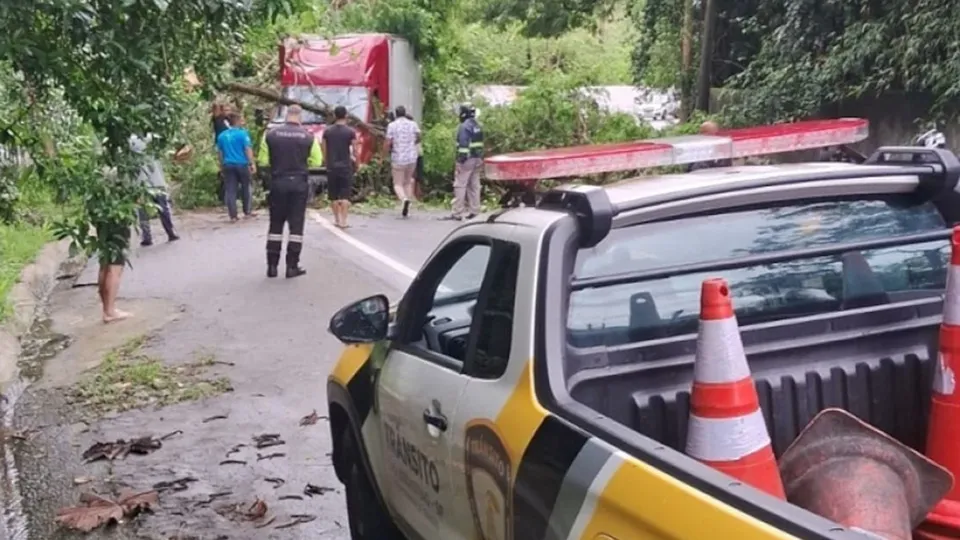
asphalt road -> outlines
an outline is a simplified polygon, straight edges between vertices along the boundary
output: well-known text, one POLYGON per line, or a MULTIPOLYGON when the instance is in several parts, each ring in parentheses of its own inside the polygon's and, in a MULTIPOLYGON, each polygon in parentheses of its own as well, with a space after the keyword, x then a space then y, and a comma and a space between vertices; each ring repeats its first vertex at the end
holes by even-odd
POLYGON ((121 287, 121 307, 135 312, 135 318, 104 327, 99 321, 95 288, 86 286, 95 280, 95 268, 86 268, 74 287, 58 292, 51 301, 51 332, 71 336, 71 347, 45 363, 42 377, 20 398, 14 427, 29 434, 27 440, 16 444, 16 470, 5 470, 5 478, 17 474, 31 534, 11 537, 48 540, 67 537, 53 525, 57 508, 74 505, 82 491, 109 493, 125 486, 144 491, 157 483, 192 477, 185 490, 160 492, 160 507, 133 526, 124 524, 111 533, 96 533, 89 538, 349 539, 342 489, 330 464, 331 443, 326 421, 301 427, 298 420, 313 411, 326 414, 325 383, 342 346, 326 331, 330 316, 340 307, 369 294, 384 293, 395 301, 439 241, 457 225, 436 220, 437 214, 416 213, 406 221, 387 211, 378 216, 353 216, 352 228, 342 234, 314 213, 308 221, 302 264, 309 274, 295 280, 265 279, 266 215, 231 226, 222 215, 179 216, 183 241, 167 244, 160 233, 157 245, 137 250, 121 287), (108 350, 142 334, 150 336, 145 352, 171 365, 185 365, 203 355, 219 362, 208 369, 210 376, 228 377, 234 390, 216 397, 164 407, 133 410, 84 424, 66 395, 85 370, 98 364, 108 350), (163 447, 145 456, 131 455, 119 461, 84 464, 79 457, 92 443, 179 432, 163 442, 163 447), (265 501, 275 521, 261 530, 240 519, 221 515, 224 505, 250 505, 257 497, 265 501), (253 435, 277 433, 286 443, 263 451, 252 448, 253 435), (277 529, 296 513, 317 516, 313 522, 277 529), (302 495, 307 483, 333 490, 315 498, 302 495), (266 478, 281 478, 284 484, 277 489, 266 478), (258 454, 283 454, 260 460, 258 454), (245 462, 220 464, 228 458, 245 462), (237 445, 247 445, 228 456, 237 445))

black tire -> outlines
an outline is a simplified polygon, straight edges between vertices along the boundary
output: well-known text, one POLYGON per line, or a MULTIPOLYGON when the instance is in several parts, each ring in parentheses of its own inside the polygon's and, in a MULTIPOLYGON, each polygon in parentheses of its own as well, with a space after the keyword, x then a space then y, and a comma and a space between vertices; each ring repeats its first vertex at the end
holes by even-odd
POLYGON ((352 540, 404 540, 402 536, 390 517, 379 501, 363 466, 358 457, 358 446, 351 431, 347 429, 343 436, 342 450, 346 461, 346 472, 345 487, 349 527, 352 540))

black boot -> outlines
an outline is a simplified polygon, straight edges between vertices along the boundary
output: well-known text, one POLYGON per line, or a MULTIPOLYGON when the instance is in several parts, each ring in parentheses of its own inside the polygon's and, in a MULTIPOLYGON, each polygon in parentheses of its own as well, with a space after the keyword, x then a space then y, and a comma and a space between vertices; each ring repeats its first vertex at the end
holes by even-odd
POLYGON ((306 274, 306 270, 303 269, 298 266, 288 266, 286 270, 286 278, 293 278, 301 276, 306 274))
POLYGON ((267 273, 267 277, 270 278, 276 278, 278 275, 278 269, 277 265, 268 265, 267 273))

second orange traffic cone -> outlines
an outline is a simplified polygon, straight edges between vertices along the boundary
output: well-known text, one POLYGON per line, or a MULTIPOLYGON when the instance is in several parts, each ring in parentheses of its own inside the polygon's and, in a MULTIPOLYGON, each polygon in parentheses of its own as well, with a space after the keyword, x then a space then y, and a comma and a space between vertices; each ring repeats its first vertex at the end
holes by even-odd
POLYGON ((697 345, 687 438, 686 454, 730 476, 784 500, 784 490, 754 384, 745 355, 733 309, 729 288, 724 279, 710 279, 702 283, 700 323, 697 345))
MULTIPOLYGON (((953 229, 951 261, 948 269, 943 308, 943 315, 939 336, 939 346, 933 381, 926 447, 926 456, 949 470, 955 478, 960 478, 960 401, 960 388, 958 388, 957 373, 960 368, 960 226, 953 229)), ((960 538, 960 483, 954 485, 946 496, 928 516, 927 522, 921 529, 920 537, 928 538, 940 537, 932 535, 924 536, 925 529, 952 531, 948 538, 960 538)))

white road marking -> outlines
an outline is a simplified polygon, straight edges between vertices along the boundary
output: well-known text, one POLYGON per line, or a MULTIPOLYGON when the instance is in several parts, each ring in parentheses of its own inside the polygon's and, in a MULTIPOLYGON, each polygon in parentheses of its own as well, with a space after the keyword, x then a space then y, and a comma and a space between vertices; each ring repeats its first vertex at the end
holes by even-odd
POLYGON ((322 216, 315 210, 311 210, 311 217, 319 224, 340 239, 384 265, 411 280, 416 277, 417 272, 376 249, 347 234, 335 226, 328 220, 322 216))
MULTIPOLYGON (((412 281, 416 278, 417 272, 380 251, 357 239, 347 234, 321 215, 318 211, 310 209, 310 214, 314 221, 342 240, 381 263, 402 275, 412 281)), ((437 287, 439 292, 448 293, 454 292, 451 288, 441 284, 437 287)))

